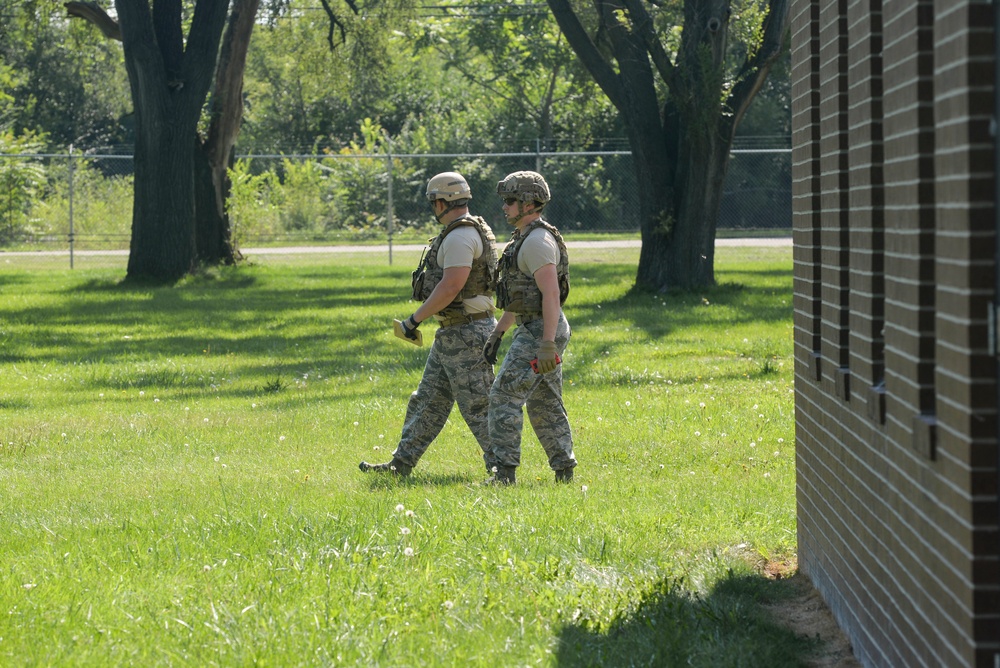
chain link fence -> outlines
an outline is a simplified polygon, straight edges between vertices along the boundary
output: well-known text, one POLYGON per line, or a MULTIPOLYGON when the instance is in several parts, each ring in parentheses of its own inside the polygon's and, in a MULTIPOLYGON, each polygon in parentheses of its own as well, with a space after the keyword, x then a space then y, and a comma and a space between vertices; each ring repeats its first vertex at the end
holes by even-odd
MULTIPOLYGON (((639 198, 629 151, 450 154, 369 154, 344 150, 338 154, 240 155, 233 166, 229 209, 234 239, 240 248, 375 243, 397 244, 421 243, 437 232, 424 195, 427 179, 441 171, 460 171, 469 181, 473 193, 472 212, 482 216, 503 236, 507 231, 495 192, 496 182, 508 173, 529 168, 545 175, 554 196, 546 214, 564 233, 567 240, 638 236, 639 198)), ((63 154, 0 154, 0 266, 18 257, 18 266, 73 266, 76 259, 98 255, 121 255, 127 252, 131 228, 134 162, 131 155, 83 154, 70 150, 63 154)), ((791 158, 789 149, 748 148, 733 150, 718 222, 718 238, 791 236, 791 158)))

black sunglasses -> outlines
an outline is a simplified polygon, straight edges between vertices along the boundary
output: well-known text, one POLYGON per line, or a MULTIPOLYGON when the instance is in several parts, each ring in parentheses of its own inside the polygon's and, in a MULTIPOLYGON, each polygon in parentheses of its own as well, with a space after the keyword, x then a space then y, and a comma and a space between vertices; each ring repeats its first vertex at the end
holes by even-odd
POLYGON ((508 206, 512 206, 516 201, 517 203, 517 198, 513 197, 503 198, 504 203, 508 206))

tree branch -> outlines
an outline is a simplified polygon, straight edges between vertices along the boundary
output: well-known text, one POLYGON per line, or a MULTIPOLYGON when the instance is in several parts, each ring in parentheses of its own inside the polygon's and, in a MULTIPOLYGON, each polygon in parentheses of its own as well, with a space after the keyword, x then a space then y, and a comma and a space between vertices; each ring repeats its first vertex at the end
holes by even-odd
MULTIPOLYGON (((321 4, 329 19, 329 26, 327 39, 331 52, 336 48, 336 44, 334 40, 334 32, 335 28, 339 30, 341 39, 341 43, 346 43, 346 27, 343 21, 335 13, 329 3, 329 0, 321 0, 321 4)), ((356 14, 357 10, 353 3, 348 3, 356 14)))
POLYGON ((215 82, 210 105, 210 120, 206 143, 206 150, 213 166, 225 165, 240 128, 243 110, 243 83, 247 52, 259 7, 260 0, 235 0, 223 39, 215 75, 215 82))
POLYGON ((615 107, 621 109, 625 102, 624 98, 625 92, 619 79, 614 70, 601 54, 581 23, 567 0, 546 0, 563 34, 585 67, 615 107))
MULTIPOLYGON (((639 34, 645 44, 647 50, 657 70, 669 89, 673 90, 676 73, 675 68, 655 31, 652 18, 639 0, 624 0, 632 18, 633 30, 639 34)), ((657 5, 660 3, 652 2, 651 4, 657 5)))
POLYGON ((748 56, 736 77, 736 82, 729 96, 728 103, 733 112, 733 128, 737 124, 766 79, 773 63, 782 54, 789 18, 789 0, 769 0, 770 9, 764 23, 763 39, 760 48, 753 54, 748 56))
POLYGON ((183 58, 183 67, 181 75, 181 84, 190 87, 195 93, 191 99, 201 106, 212 83, 215 67, 204 67, 205 63, 216 64, 222 35, 228 16, 228 2, 221 2, 217 0, 197 0, 183 58))
POLYGON ((84 19, 97 27, 106 38, 122 42, 122 34, 118 22, 113 19, 95 2, 72 1, 64 3, 68 16, 84 19))
POLYGON ((487 81, 479 78, 462 63, 458 61, 452 53, 435 44, 432 48, 444 58, 450 67, 454 68, 470 82, 482 88, 491 95, 518 106, 524 114, 531 116, 533 120, 538 120, 533 110, 522 101, 527 97, 527 93, 518 87, 516 96, 507 94, 491 83, 497 79, 497 76, 487 81))

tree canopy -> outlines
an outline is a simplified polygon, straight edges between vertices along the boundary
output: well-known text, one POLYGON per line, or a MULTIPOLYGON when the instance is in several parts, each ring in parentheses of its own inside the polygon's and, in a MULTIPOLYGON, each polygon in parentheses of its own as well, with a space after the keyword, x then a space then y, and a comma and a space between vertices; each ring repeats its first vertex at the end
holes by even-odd
MULTIPOLYGON (((327 40, 332 26, 320 0, 266 0, 258 15, 244 79, 244 121, 237 145, 245 150, 265 149, 291 152, 311 148, 317 144, 346 145, 358 133, 363 118, 374 118, 392 136, 419 126, 429 129, 436 149, 535 146, 535 139, 551 139, 556 146, 583 149, 626 135, 618 114, 576 56, 548 8, 538 2, 495 3, 484 0, 408 3, 362 2, 356 17, 345 3, 330 2, 346 32, 333 31, 339 47, 332 51, 327 40), (548 113, 544 103, 551 89, 551 103, 548 113)), ((134 144, 134 120, 121 45, 82 22, 67 20, 63 0, 0 1, 0 99, 9 98, 7 112, 0 101, 0 124, 16 132, 30 130, 57 148, 73 143, 84 149, 134 144)), ((788 135, 787 66, 785 72, 766 80, 763 94, 748 111, 740 127, 747 134, 788 135)), ((680 42, 682 16, 664 11, 657 15, 660 31, 669 36, 672 52, 680 42)), ((583 16, 584 25, 597 26, 592 16, 583 16)), ((110 0, 96 4, 112 12, 110 0)))
POLYGON ((643 254, 636 282, 657 289, 711 283, 716 199, 726 172, 726 155, 739 125, 756 134, 788 135, 787 76, 768 79, 767 74, 779 59, 787 7, 784 0, 683 1, 603 0, 587 4, 573 0, 494 2, 475 0, 412 3, 401 0, 264 0, 246 55, 246 69, 227 93, 216 69, 221 39, 213 36, 227 17, 216 4, 189 0, 128 0, 88 2, 117 25, 138 21, 121 32, 126 48, 84 22, 67 20, 60 0, 0 1, 0 129, 57 147, 72 143, 85 150, 123 144, 141 154, 139 98, 150 93, 152 80, 170 105, 192 100, 170 120, 184 119, 206 155, 213 155, 214 180, 228 167, 227 150, 235 140, 240 150, 286 153, 369 145, 371 128, 404 150, 444 152, 600 148, 610 140, 629 139, 637 166, 635 180, 642 192, 643 254), (238 131, 215 145, 210 136, 221 107, 242 110, 238 131), (162 74, 136 76, 147 55, 160 61, 162 74), (210 66, 192 79, 192 45, 210 66), (209 31, 200 16, 215 15, 209 31), (134 74, 131 90, 125 64, 134 74), (191 93, 204 89, 198 104, 191 93))
POLYGON ((716 225, 729 156, 736 129, 782 51, 788 19, 788 0, 684 0, 676 3, 636 0, 595 0, 588 10, 568 0, 548 0, 549 6, 575 52, 612 103, 619 110, 632 149, 637 182, 642 190, 640 217, 643 244, 636 279, 638 286, 659 291, 675 288, 693 288, 713 284, 716 225))

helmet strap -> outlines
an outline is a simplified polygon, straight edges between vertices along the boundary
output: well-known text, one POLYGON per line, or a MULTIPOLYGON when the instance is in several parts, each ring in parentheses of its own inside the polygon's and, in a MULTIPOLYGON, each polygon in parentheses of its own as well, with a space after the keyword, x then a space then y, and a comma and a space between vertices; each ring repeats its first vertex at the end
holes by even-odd
POLYGON ((442 199, 437 199, 431 204, 436 210, 436 202, 444 202, 445 206, 444 210, 439 214, 435 213, 435 217, 438 223, 442 223, 442 218, 450 211, 459 207, 456 203, 452 202, 442 199))
POLYGON ((540 217, 541 208, 536 206, 529 211, 524 211, 523 206, 524 202, 518 199, 519 214, 510 221, 510 224, 516 228, 521 220, 525 217, 534 214, 539 214, 540 217))

